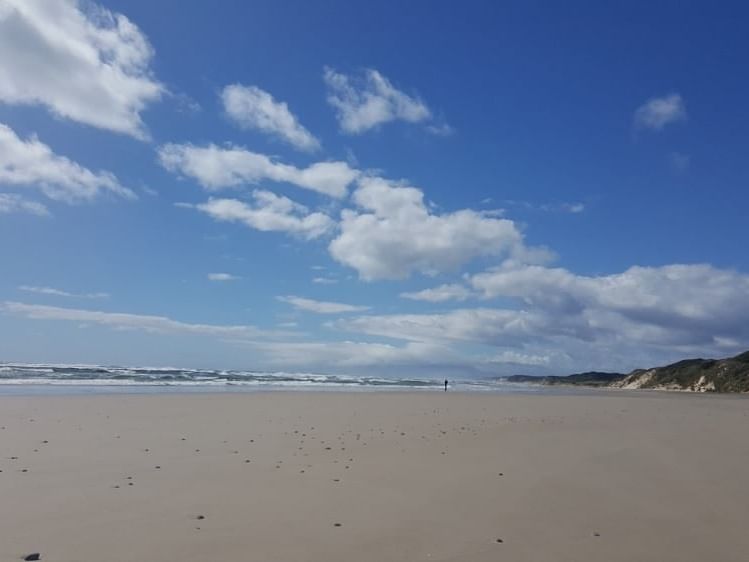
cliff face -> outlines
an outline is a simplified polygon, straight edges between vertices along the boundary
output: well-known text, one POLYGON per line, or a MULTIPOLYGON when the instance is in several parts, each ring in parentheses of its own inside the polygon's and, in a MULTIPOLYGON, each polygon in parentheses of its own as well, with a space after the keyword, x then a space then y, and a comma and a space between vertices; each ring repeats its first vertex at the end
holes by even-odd
POLYGON ((651 389, 673 390, 703 392, 749 392, 749 351, 735 357, 718 360, 697 359, 680 361, 671 365, 649 369, 639 369, 632 372, 621 380, 613 382, 610 386, 619 388, 638 389, 642 388, 651 389))

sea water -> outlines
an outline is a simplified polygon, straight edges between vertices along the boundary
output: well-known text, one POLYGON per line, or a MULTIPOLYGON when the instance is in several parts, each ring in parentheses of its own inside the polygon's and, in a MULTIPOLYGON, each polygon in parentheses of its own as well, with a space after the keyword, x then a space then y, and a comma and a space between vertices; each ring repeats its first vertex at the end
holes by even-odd
MULTIPOLYGON (((28 364, 0 363, 0 394, 56 394, 146 392, 239 392, 273 390, 391 391, 395 390, 444 391, 444 378, 383 377, 299 372, 289 372, 133 367, 90 365, 28 364)), ((472 379, 462 378, 449 381, 449 390, 465 392, 496 392, 505 393, 528 392, 547 392, 551 389, 539 385, 511 383, 499 378, 472 379)))

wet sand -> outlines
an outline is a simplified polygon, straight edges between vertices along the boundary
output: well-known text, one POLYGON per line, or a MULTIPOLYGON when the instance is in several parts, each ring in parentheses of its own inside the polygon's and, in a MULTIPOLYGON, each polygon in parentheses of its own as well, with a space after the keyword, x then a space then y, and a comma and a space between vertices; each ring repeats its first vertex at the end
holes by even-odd
POLYGON ((44 562, 236 560, 266 562, 498 561, 749 561, 749 398, 623 392, 591 396, 495 395, 444 393, 281 393, 0 397, 0 562, 13 561, 38 552, 44 562))

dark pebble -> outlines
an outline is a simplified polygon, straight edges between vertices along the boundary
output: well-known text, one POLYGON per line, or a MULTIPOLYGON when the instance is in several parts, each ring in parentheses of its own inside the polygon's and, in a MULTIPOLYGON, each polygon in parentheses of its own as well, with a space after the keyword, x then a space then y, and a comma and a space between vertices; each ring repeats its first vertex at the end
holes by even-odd
POLYGON ((334 526, 336 527, 340 527, 343 525, 340 523, 334 523, 334 526))
POLYGON ((503 543, 503 539, 499 538, 495 540, 497 541, 495 542, 499 543, 503 543))
POLYGON ((37 561, 41 559, 41 555, 38 553, 27 554, 23 559, 25 561, 37 561))
POLYGON ((596 532, 594 532, 593 535, 595 537, 600 537, 600 533, 596 532))
POLYGON ((205 516, 203 515, 197 515, 196 519, 199 520, 204 520, 205 518, 205 516))

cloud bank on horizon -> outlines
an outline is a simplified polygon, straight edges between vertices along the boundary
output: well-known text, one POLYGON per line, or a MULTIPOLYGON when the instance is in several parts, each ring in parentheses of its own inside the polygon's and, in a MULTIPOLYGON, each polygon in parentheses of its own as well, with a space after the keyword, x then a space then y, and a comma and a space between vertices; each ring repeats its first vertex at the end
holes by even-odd
MULTIPOLYGON (((415 166, 414 180, 408 178, 409 157, 399 158, 411 146, 415 161, 424 147, 454 144, 473 134, 468 119, 457 136, 441 115, 444 101, 427 103, 429 89, 380 69, 361 67, 345 73, 337 60, 307 71, 318 81, 307 83, 304 96, 257 80, 239 67, 230 79, 214 88, 201 117, 156 118, 178 102, 174 76, 163 78, 156 38, 147 36, 135 20, 97 4, 72 0, 0 0, 0 215, 0 219, 61 226, 70 212, 94 218, 99 209, 140 208, 137 227, 162 232, 143 246, 142 264, 152 270, 159 297, 149 293, 147 278, 94 292, 88 279, 107 279, 99 271, 129 250, 129 223, 108 213, 120 232, 117 244, 96 251, 79 278, 61 270, 48 247, 66 243, 94 249, 98 234, 110 231, 107 220, 80 219, 69 230, 15 242, 24 248, 12 264, 14 285, 0 286, 0 327, 30 335, 34 343, 14 357, 11 349, 0 349, 0 360, 55 360, 69 357, 52 343, 71 325, 89 329, 72 346, 79 362, 97 361, 97 339, 126 348, 129 340, 178 338, 168 353, 134 354, 129 362, 180 363, 180 341, 204 350, 199 360, 221 366, 228 348, 234 364, 291 369, 400 372, 404 369, 466 373, 563 372, 594 368, 627 368, 689 355, 728 355, 749 347, 749 278, 744 261, 733 268, 685 258, 687 251, 678 251, 654 264, 632 261, 617 268, 597 264, 593 245, 587 264, 575 257, 564 267, 571 245, 540 237, 531 220, 513 218, 513 213, 545 212, 571 222, 596 212, 596 202, 561 193, 540 204, 501 197, 460 197, 480 175, 481 162, 464 158, 459 175, 446 159, 415 166), (105 151, 108 142, 130 155, 138 164, 129 167, 105 151), (160 261, 147 250, 167 242, 178 250, 160 261), (204 259, 203 248, 220 239, 228 249, 204 259), (71 139, 97 135, 78 150, 71 139), (230 320, 246 308, 253 322, 230 320), (506 201, 508 209, 486 208, 493 200, 506 201), (50 356, 33 357, 44 341, 50 356), (200 119, 213 123, 191 135, 200 119), (250 292, 257 306, 241 304, 250 292), (381 141, 392 137, 393 153, 381 141), (40 333, 26 327, 44 324, 40 333)), ((692 156, 665 134, 688 126, 685 96, 675 92, 634 98, 619 109, 638 129, 664 142, 672 170, 688 176, 692 156)), ((627 122, 618 133, 626 140, 627 122)))

